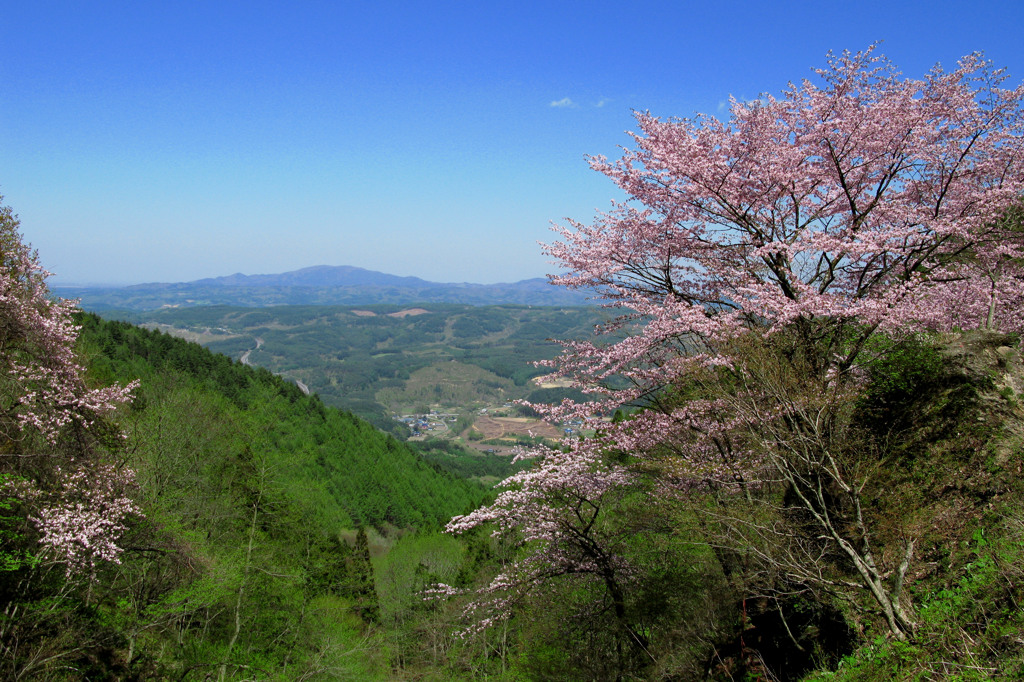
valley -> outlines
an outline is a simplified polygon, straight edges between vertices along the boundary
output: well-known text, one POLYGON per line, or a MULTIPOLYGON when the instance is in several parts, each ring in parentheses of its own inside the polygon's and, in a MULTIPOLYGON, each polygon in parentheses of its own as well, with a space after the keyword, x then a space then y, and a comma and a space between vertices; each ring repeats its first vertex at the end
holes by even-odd
POLYGON ((514 401, 550 402, 579 395, 564 382, 537 383, 546 370, 533 365, 534 360, 555 358, 561 347, 551 339, 586 339, 607 314, 596 307, 476 306, 453 304, 430 305, 278 306, 257 309, 238 306, 168 307, 153 311, 107 311, 104 316, 155 329, 200 344, 249 365, 264 368, 321 397, 325 404, 351 411, 392 434, 418 444, 430 440, 449 440, 488 454, 507 454, 513 446, 537 439, 557 440, 563 431, 538 419, 514 401), (438 426, 422 429, 417 425, 439 414, 448 415, 438 426))

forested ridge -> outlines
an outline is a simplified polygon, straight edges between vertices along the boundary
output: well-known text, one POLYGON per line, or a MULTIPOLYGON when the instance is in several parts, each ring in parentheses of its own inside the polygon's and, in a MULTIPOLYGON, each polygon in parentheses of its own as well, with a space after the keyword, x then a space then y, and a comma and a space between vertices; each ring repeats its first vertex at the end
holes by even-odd
POLYGON ((251 368, 194 344, 164 334, 86 314, 81 317, 83 348, 94 350, 89 372, 101 383, 140 381, 140 389, 133 404, 132 432, 148 429, 147 409, 157 414, 161 436, 166 439, 169 428, 183 427, 189 439, 197 434, 208 456, 220 449, 242 448, 243 454, 266 450, 274 458, 265 465, 279 471, 275 475, 285 486, 294 486, 307 498, 310 511, 335 514, 331 521, 346 527, 394 525, 400 527, 441 527, 453 514, 481 500, 481 491, 428 465, 404 444, 343 410, 325 407, 316 395, 306 397, 297 386, 261 368, 251 368), (205 404, 197 415, 190 414, 188 402, 173 399, 184 392, 186 396, 195 393, 214 402, 212 415, 220 422, 234 425, 233 439, 225 443, 207 442, 222 430, 204 428, 199 419, 211 413, 205 404))
MULTIPOLYGON (((109 425, 101 460, 135 472, 130 494, 136 505, 126 522, 116 562, 99 562, 68 572, 30 549, 39 537, 16 502, 7 496, 3 521, 5 571, 0 574, 4 602, 2 676, 6 679, 313 679, 378 676, 388 667, 386 655, 368 651, 368 636, 381 614, 369 553, 426 542, 414 533, 434 535, 453 514, 470 510, 484 498, 485 490, 438 470, 401 443, 350 414, 328 407, 270 372, 245 366, 181 339, 87 314, 79 316, 78 350, 86 361, 89 384, 139 381, 129 405, 109 425), (112 429, 125 433, 123 443, 112 429)), ((409 584, 396 584, 382 591, 387 614, 414 598, 409 584)))

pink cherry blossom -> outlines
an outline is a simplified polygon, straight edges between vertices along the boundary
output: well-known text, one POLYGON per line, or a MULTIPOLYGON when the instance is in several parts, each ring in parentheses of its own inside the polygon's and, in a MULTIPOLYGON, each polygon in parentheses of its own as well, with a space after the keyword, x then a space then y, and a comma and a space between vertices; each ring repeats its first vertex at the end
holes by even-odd
POLYGON ((66 564, 69 573, 94 565, 99 560, 116 561, 120 551, 116 542, 125 529, 124 518, 140 511, 126 494, 132 483, 132 472, 103 462, 100 448, 90 438, 66 438, 73 429, 85 435, 108 413, 129 399, 136 385, 90 388, 75 350, 79 328, 73 323, 74 302, 50 298, 45 282, 49 274, 40 265, 36 254, 22 242, 17 220, 9 208, 0 206, 0 399, 3 409, 0 427, 4 456, 0 457, 0 492, 19 498, 29 508, 29 518, 41 534, 42 554, 66 564))
POLYGON ((489 523, 497 536, 518 538, 524 549, 520 560, 480 592, 483 624, 507 611, 517 590, 572 569, 593 570, 574 549, 581 519, 572 510, 599 504, 631 477, 629 466, 609 464, 607 453, 625 454, 632 462, 659 462, 664 490, 686 491, 701 486, 755 485, 765 468, 764 442, 748 448, 743 435, 756 432, 756 420, 777 423, 807 407, 797 401, 743 387, 749 368, 734 352, 746 334, 764 337, 799 329, 816 340, 801 348, 809 377, 823 401, 840 401, 862 381, 866 341, 879 332, 898 334, 919 329, 994 327, 1008 331, 1022 329, 1024 233, 1005 219, 1024 194, 1024 86, 1005 88, 1006 75, 976 54, 966 56, 950 73, 936 67, 921 79, 907 79, 873 49, 829 56, 827 67, 778 95, 732 102, 728 121, 702 115, 692 119, 662 118, 639 112, 632 144, 617 162, 594 156, 589 164, 614 182, 628 197, 588 224, 572 220, 554 228, 559 240, 544 247, 563 273, 549 277, 552 283, 589 292, 620 315, 588 340, 563 341, 560 358, 540 364, 588 395, 588 401, 535 406, 550 422, 578 421, 587 439, 568 438, 561 449, 539 451, 537 467, 508 479, 496 502, 450 522, 453 533, 489 523), (675 399, 675 387, 698 384, 717 368, 729 369, 737 381, 730 402, 708 397, 675 399), (611 424, 604 419, 618 408, 638 408, 631 417, 611 424))
POLYGON ((118 563, 121 549, 116 543, 127 528, 124 521, 128 516, 141 514, 141 510, 126 494, 134 484, 133 471, 100 464, 92 469, 78 468, 68 472, 61 472, 56 486, 43 495, 46 501, 31 519, 43 534, 40 543, 45 549, 46 554, 65 564, 68 574, 86 572, 102 560, 118 563))

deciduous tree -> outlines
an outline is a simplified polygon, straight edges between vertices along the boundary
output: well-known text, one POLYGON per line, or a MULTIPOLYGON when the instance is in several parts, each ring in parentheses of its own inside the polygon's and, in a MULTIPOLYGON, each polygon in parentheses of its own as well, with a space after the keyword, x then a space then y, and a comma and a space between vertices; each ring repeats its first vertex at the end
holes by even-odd
POLYGON ((0 207, 0 493, 19 500, 23 510, 40 535, 37 557, 64 563, 69 573, 83 571, 101 560, 117 561, 120 550, 116 541, 124 530, 124 518, 139 511, 125 491, 132 485, 132 472, 102 460, 98 453, 120 437, 103 421, 105 415, 129 399, 133 386, 89 387, 75 351, 78 328, 73 322, 74 302, 50 298, 45 281, 49 274, 40 266, 37 255, 21 239, 18 220, 9 207, 0 207))
MULTIPOLYGON (((1005 88, 1005 74, 974 53, 948 72, 937 66, 921 79, 907 79, 872 49, 832 56, 814 78, 790 85, 782 95, 732 102, 730 118, 663 119, 639 112, 634 144, 617 162, 594 156, 590 166, 612 179, 628 197, 589 225, 573 221, 556 229, 561 240, 546 247, 566 273, 551 277, 553 283, 593 292, 621 316, 601 329, 597 341, 563 341, 563 355, 549 364, 555 377, 568 378, 591 399, 537 407, 552 421, 578 420, 592 437, 568 439, 530 474, 513 477, 496 503, 452 524, 453 529, 492 520, 503 533, 518 525, 541 547, 523 561, 557 565, 572 541, 551 529, 551 493, 572 470, 591 479, 590 490, 614 485, 641 469, 656 471, 666 495, 717 489, 753 498, 782 483, 822 537, 855 567, 852 584, 871 594, 895 637, 906 638, 915 626, 902 586, 915 546, 909 537, 899 552, 877 552, 863 504, 864 475, 840 448, 850 433, 849 408, 862 382, 873 336, 931 328, 1021 327, 1019 291, 1024 290, 1024 239, 1004 218, 1024 190, 1024 87, 1005 88), (633 415, 611 424, 604 418, 623 406, 633 415)), ((803 562, 790 579, 830 581, 810 553, 785 555, 803 562)), ((527 579, 544 573, 531 567, 527 579)), ((573 507, 562 500, 559 514, 573 507)))

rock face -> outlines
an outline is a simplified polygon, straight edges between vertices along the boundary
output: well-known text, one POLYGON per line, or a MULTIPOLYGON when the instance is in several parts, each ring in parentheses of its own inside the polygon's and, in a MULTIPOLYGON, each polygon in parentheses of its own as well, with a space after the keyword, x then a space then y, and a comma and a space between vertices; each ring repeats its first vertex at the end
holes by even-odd
MULTIPOLYGON (((855 663, 835 673, 838 680, 910 678, 909 670, 934 670, 939 660, 952 669, 965 664, 984 671, 992 679, 1024 679, 1024 642, 1019 604, 1024 600, 1024 363, 1016 338, 995 332, 975 331, 901 345, 881 353, 865 396, 856 410, 866 450, 854 463, 865 486, 864 517, 870 519, 875 559, 891 567, 900 562, 895 551, 913 542, 903 602, 915 615, 918 629, 898 673, 874 651, 861 659, 856 649, 874 650, 872 623, 854 608, 835 607, 838 601, 793 596, 774 600, 748 599, 742 603, 742 633, 715 646, 715 658, 708 662, 708 680, 738 679, 744 671, 756 676, 766 665, 774 679, 796 680, 831 657, 833 663, 853 652, 855 663)), ((858 596, 848 591, 851 604, 858 596)))
POLYGON ((975 331, 951 339, 942 353, 951 373, 958 372, 964 382, 973 389, 975 414, 972 420, 984 429, 980 435, 984 440, 977 456, 989 456, 988 464, 999 470, 1009 466, 1011 473, 1020 474, 1024 455, 1024 362, 1019 351, 1011 346, 1013 338, 994 332, 975 331))

